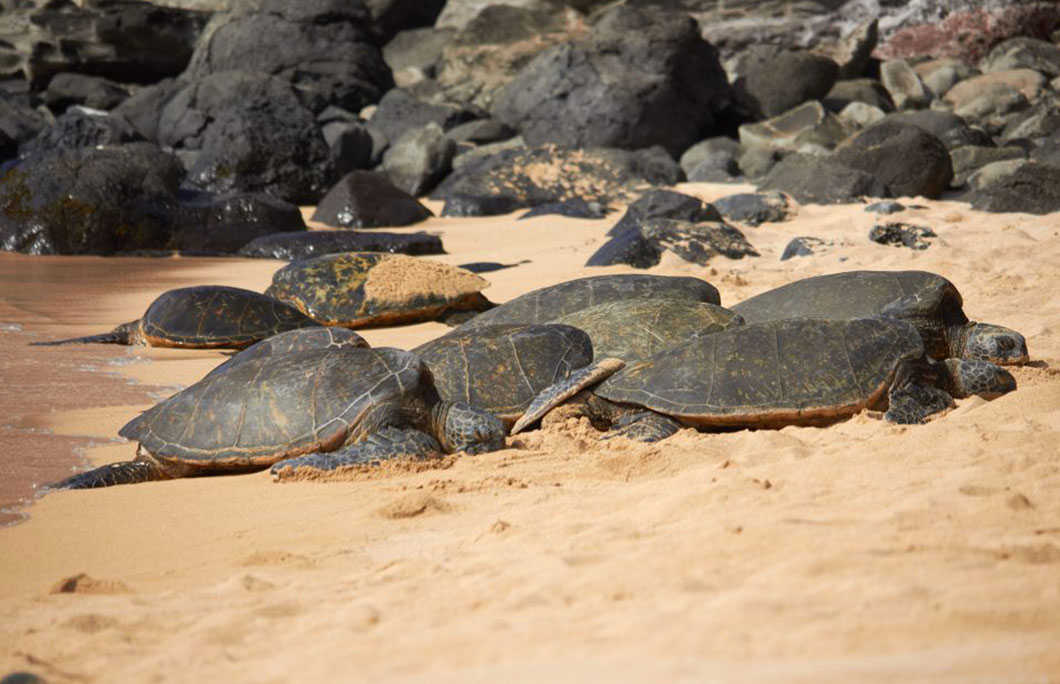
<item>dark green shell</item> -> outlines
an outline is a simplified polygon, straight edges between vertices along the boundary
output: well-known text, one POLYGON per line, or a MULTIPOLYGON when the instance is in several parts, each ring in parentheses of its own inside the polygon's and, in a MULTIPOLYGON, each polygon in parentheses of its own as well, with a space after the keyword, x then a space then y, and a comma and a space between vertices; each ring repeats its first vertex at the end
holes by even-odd
POLYGON ((630 274, 621 274, 580 278, 533 291, 478 315, 462 327, 476 327, 499 324, 535 324, 546 323, 571 313, 604 303, 633 299, 650 299, 673 298, 704 302, 720 305, 720 298, 717 289, 699 278, 630 274))
POLYGON ((340 327, 315 326, 281 333, 260 341, 238 353, 214 369, 211 373, 225 372, 234 365, 252 360, 260 357, 322 349, 359 348, 366 348, 370 346, 366 340, 354 331, 340 327))
POLYGON ((356 438, 361 430, 371 431, 372 426, 360 424, 371 409, 392 403, 422 412, 421 383, 425 370, 419 357, 407 351, 387 348, 373 349, 356 348, 315 350, 261 357, 231 366, 226 372, 211 374, 142 414, 120 430, 121 436, 137 441, 155 457, 208 469, 233 469, 264 466, 289 457, 320 450, 329 451, 341 446, 352 432, 356 438))
POLYGON ((694 336, 711 334, 743 323, 743 319, 735 313, 714 304, 684 299, 632 299, 611 302, 595 306, 557 318, 554 322, 570 325, 585 331, 592 341, 595 358, 617 357, 630 364, 643 360, 663 350, 684 342, 694 336))
POLYGON ((962 308, 962 297, 952 282, 937 274, 921 271, 853 271, 803 279, 753 297, 730 308, 750 323, 805 317, 812 318, 841 319, 885 315, 907 321, 918 329, 930 354, 936 358, 945 358, 951 354, 946 337, 948 329, 969 322, 962 308))
POLYGON ((200 348, 242 348, 281 332, 311 326, 319 325, 296 309, 271 297, 245 289, 222 286, 201 286, 170 290, 159 296, 149 307, 140 321, 140 328, 146 342, 154 346, 200 348))
POLYGON ((646 407, 694 426, 743 426, 818 423, 845 418, 865 408, 876 406, 885 396, 897 368, 902 362, 923 359, 924 347, 914 327, 895 319, 870 318, 837 321, 798 319, 740 326, 689 341, 621 371, 596 387, 595 394, 612 401, 646 407))
POLYGON ((267 294, 289 303, 322 324, 355 327, 413 322, 433 319, 449 309, 477 309, 491 306, 479 292, 489 285, 484 279, 462 269, 437 262, 400 255, 366 252, 350 252, 321 256, 292 262, 275 273, 267 294), (396 288, 395 281, 402 281, 396 288))
POLYGON ((593 358, 593 345, 585 332, 565 325, 499 325, 456 331, 426 343, 412 351, 420 355, 431 371, 438 393, 443 400, 464 402, 493 413, 508 425, 514 422, 525 410, 536 395, 551 384, 568 376, 573 371, 589 364, 593 358))

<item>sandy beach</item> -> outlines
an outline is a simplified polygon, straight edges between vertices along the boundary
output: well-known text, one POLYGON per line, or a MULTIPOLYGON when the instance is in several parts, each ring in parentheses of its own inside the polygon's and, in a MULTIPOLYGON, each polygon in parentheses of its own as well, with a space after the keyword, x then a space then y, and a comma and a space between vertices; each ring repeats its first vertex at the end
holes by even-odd
MULTIPOLYGON (((908 199, 895 219, 928 226, 939 236, 923 251, 881 246, 866 240, 876 217, 859 205, 799 207, 793 220, 743 230, 762 256, 698 267, 668 255, 650 273, 699 276, 716 285, 726 305, 802 277, 853 269, 923 269, 943 274, 959 287, 970 317, 1014 328, 1026 336, 1033 363, 1013 370, 1020 388, 998 400, 967 399, 924 426, 896 427, 867 412, 831 427, 702 434, 688 429, 661 443, 599 442, 589 423, 576 420, 514 437, 502 452, 385 467, 344 482, 274 484, 267 473, 170 481, 34 497, 33 485, 65 477, 74 469, 133 457, 136 445, 115 437, 120 426, 159 399, 194 382, 226 357, 219 352, 110 346, 28 347, 29 342, 100 332, 137 317, 161 291, 185 285, 220 284, 263 290, 282 262, 217 258, 0 257, 0 523, 0 672, 30 670, 52 682, 137 681, 431 681, 967 682, 1060 683, 1060 226, 1055 215, 985 214, 957 202, 908 199), (807 234, 835 243, 825 254, 779 261, 789 239, 807 234)), ((411 229, 439 233, 448 252, 440 262, 530 262, 485 275, 493 302, 571 278, 631 269, 583 267, 618 215, 602 220, 502 217, 430 220, 411 229)), ((362 331, 373 346, 412 347, 449 330, 438 322, 362 331)), ((676 189, 711 201, 752 186, 683 184, 676 189)))

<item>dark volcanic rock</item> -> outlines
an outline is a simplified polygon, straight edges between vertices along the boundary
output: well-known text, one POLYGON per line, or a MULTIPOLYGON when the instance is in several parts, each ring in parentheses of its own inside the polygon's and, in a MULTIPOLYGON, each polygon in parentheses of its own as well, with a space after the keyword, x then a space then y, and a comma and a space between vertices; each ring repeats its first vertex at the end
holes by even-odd
POLYGON ((884 182, 873 175, 844 165, 834 160, 806 155, 796 154, 786 157, 775 165, 759 185, 759 190, 778 190, 791 196, 801 203, 833 204, 854 202, 862 196, 881 197, 890 197, 890 191, 884 182))
POLYGON ((726 137, 714 137, 699 142, 684 151, 680 158, 679 162, 687 177, 691 178, 694 170, 702 168, 704 171, 708 168, 724 171, 728 175, 736 175, 740 173, 736 160, 742 150, 739 141, 726 137))
POLYGON ((587 202, 580 198, 573 198, 562 202, 549 203, 536 206, 519 217, 520 220, 547 215, 558 215, 571 218, 594 219, 605 218, 608 209, 596 202, 587 202))
POLYGON ((410 225, 424 220, 434 214, 412 196, 396 187, 385 176, 369 171, 354 171, 344 177, 320 200, 312 219, 330 226, 364 228, 410 225))
POLYGON ((176 201, 176 193, 184 171, 175 157, 148 143, 134 143, 118 147, 58 149, 31 156, 7 168, 0 177, 0 249, 38 254, 105 254, 123 251, 168 248, 172 234, 172 222, 165 217, 176 201))
POLYGON ((882 245, 904 246, 916 250, 925 250, 931 245, 926 239, 937 237, 936 233, 929 228, 906 223, 894 222, 877 225, 870 230, 869 239, 882 245))
POLYGON ((0 60, 5 75, 24 74, 36 89, 43 89, 55 75, 64 72, 77 72, 128 83, 153 83, 163 78, 178 75, 188 63, 209 14, 130 0, 100 0, 79 6, 66 2, 39 3, 40 7, 12 9, 5 12, 0 23, 0 60))
POLYGON ((916 126, 889 121, 884 121, 859 133, 836 150, 834 159, 842 164, 874 175, 886 184, 895 196, 922 196, 934 199, 939 197, 953 179, 953 170, 951 158, 944 144, 936 137, 916 126))
POLYGON ((600 266, 620 264, 627 264, 637 268, 649 268, 658 264, 664 251, 672 251, 683 259, 704 266, 715 256, 721 255, 731 259, 739 259, 745 256, 759 256, 757 252, 738 229, 723 222, 705 222, 697 223, 679 220, 654 218, 644 220, 631 229, 615 235, 587 260, 586 266, 600 266))
POLYGON ((790 241, 785 248, 780 258, 781 262, 792 258, 799 257, 811 256, 826 250, 832 243, 815 237, 804 236, 795 238, 790 241))
POLYGON ((729 87, 713 47, 701 39, 695 21, 681 14, 657 14, 623 5, 603 15, 583 42, 559 44, 542 52, 495 96, 493 116, 519 130, 530 146, 551 142, 570 147, 607 146, 634 149, 660 144, 675 156, 707 133, 719 111, 729 102, 729 87))
POLYGON ((444 199, 454 194, 477 196, 507 196, 531 206, 577 198, 604 204, 627 199, 635 185, 642 185, 647 181, 639 173, 631 151, 599 148, 579 150, 543 146, 510 148, 491 155, 474 158, 460 165, 431 194, 432 199, 444 199))
MULTIPOLYGON (((184 88, 185 84, 173 79, 165 79, 155 84, 144 88, 133 94, 114 109, 110 114, 124 118, 147 140, 157 142, 159 141, 158 129, 163 110, 169 100, 184 88)), ((197 129, 197 134, 201 134, 201 129, 197 129)))
POLYGON ((333 181, 335 174, 330 152, 311 113, 300 105, 257 99, 226 109, 207 130, 204 137, 201 154, 188 174, 186 183, 189 187, 219 193, 244 192, 262 192, 294 204, 315 204, 333 181))
POLYGON ((608 232, 609 236, 621 234, 636 228, 647 219, 662 218, 692 222, 720 222, 723 218, 714 206, 695 197, 668 190, 651 190, 640 196, 635 202, 631 203, 622 217, 608 232))
POLYGON ((885 215, 897 213, 905 210, 906 206, 894 200, 885 200, 868 204, 863 211, 885 215))
POLYGON ((80 105, 99 110, 111 110, 130 96, 130 92, 126 87, 103 78, 73 73, 61 73, 54 76, 49 83, 43 98, 48 107, 58 113, 63 113, 70 105, 80 105))
POLYGON ((505 196, 476 196, 456 193, 448 196, 440 216, 447 217, 492 216, 510 213, 524 207, 523 203, 511 197, 505 196))
POLYGON ((894 112, 895 104, 890 95, 880 82, 872 79, 853 79, 837 81, 828 93, 824 96, 822 101, 825 107, 831 111, 837 113, 852 102, 861 102, 878 108, 884 112, 894 112))
POLYGON ((423 195, 433 189, 451 170, 456 144, 445 136, 441 128, 436 124, 431 123, 418 130, 411 130, 384 152, 382 170, 397 187, 415 196, 423 195))
POLYGON ((5 93, 0 93, 0 131, 6 135, 16 143, 22 143, 34 138, 51 123, 50 117, 24 104, 14 97, 5 93))
POLYGON ((1022 212, 1040 215, 1060 211, 1060 168, 1032 162, 1020 166, 1012 175, 993 184, 987 189, 973 193, 969 198, 975 209, 992 212, 1022 212))
POLYGON ((243 247, 239 252, 240 256, 291 260, 344 252, 386 252, 413 255, 432 255, 444 253, 441 238, 421 232, 402 234, 378 231, 364 232, 343 230, 339 231, 315 231, 271 234, 254 240, 243 247))
POLYGON ((713 205, 725 220, 745 223, 751 226, 757 226, 766 222, 781 222, 789 219, 792 211, 789 201, 782 193, 776 192, 768 193, 743 193, 731 195, 712 202, 713 205))
POLYGON ((519 262, 506 264, 498 262, 472 262, 458 265, 458 267, 476 274, 491 272, 512 268, 525 263, 530 263, 530 260, 523 260, 519 262))
POLYGON ((784 50, 774 53, 768 48, 757 50, 762 55, 757 59, 752 56, 743 74, 733 82, 733 91, 738 104, 755 119, 765 119, 777 116, 807 101, 822 99, 832 88, 839 76, 839 66, 830 59, 810 53, 784 50))
POLYGON ((75 107, 58 117, 52 126, 41 131, 37 136, 20 147, 20 154, 31 154, 59 148, 88 147, 99 145, 115 145, 142 140, 142 138, 125 119, 102 112, 75 107))
POLYGON ((490 119, 482 119, 464 123, 447 130, 446 135, 456 142, 467 142, 477 145, 481 145, 508 140, 516 135, 516 131, 502 122, 490 119))
POLYGON ((175 212, 175 227, 172 247, 186 255, 228 255, 237 253, 244 246, 257 238, 278 233, 289 234, 295 231, 305 231, 306 227, 298 207, 266 195, 250 195, 216 196, 205 194, 197 197, 183 198, 180 206, 175 212))
POLYGON ((292 3, 281 0, 254 0, 244 3, 237 11, 216 15, 205 28, 184 77, 196 81, 211 73, 235 70, 265 72, 279 77, 298 87, 317 94, 327 102, 354 111, 377 101, 395 84, 379 50, 372 42, 372 19, 361 0, 308 0, 292 3))
POLYGON ((951 150, 957 147, 968 145, 990 146, 994 144, 989 135, 980 130, 971 128, 962 118, 950 112, 931 110, 915 111, 890 114, 885 118, 883 122, 894 122, 914 125, 939 138, 947 148, 951 150))
POLYGON ((347 173, 351 171, 371 168, 373 164, 375 149, 375 141, 371 132, 367 127, 358 123, 336 122, 325 123, 321 128, 321 132, 331 152, 332 159, 338 173, 347 173))
POLYGON ((400 31, 433 25, 446 4, 445 0, 365 0, 370 11, 376 32, 380 39, 387 40, 392 36, 400 31))
POLYGON ((644 148, 633 151, 631 158, 633 173, 644 178, 653 185, 672 185, 685 181, 685 173, 676 160, 660 144, 648 148, 644 148))
POLYGON ((445 104, 435 104, 421 101, 404 90, 396 88, 387 92, 380 101, 377 108, 369 121, 370 125, 385 134, 390 141, 397 141, 408 132, 418 130, 430 123, 435 123, 445 131, 477 118, 473 112, 455 105, 445 104))

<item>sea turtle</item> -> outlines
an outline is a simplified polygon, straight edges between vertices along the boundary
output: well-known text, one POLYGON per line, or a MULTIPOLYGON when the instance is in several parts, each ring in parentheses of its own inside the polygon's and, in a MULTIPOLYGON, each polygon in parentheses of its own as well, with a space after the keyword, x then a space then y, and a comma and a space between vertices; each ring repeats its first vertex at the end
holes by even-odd
POLYGON ((553 322, 573 326, 587 333, 591 340, 594 354, 599 358, 610 357, 619 358, 628 364, 643 360, 662 350, 684 342, 694 336, 710 334, 744 323, 738 314, 711 303, 684 299, 661 299, 620 300, 597 305, 556 318, 553 322))
POLYGON ((367 252, 348 252, 294 261, 276 272, 266 294, 291 304, 319 323, 353 328, 414 322, 436 319, 446 313, 484 310, 493 306, 480 292, 489 282, 470 272, 442 263, 403 255, 367 252))
POLYGON ((241 349, 280 332, 307 327, 315 327, 320 325, 291 306, 263 294, 239 288, 223 286, 198 286, 167 291, 154 300, 140 319, 120 325, 108 333, 56 341, 32 343, 43 346, 77 343, 103 343, 160 347, 241 349))
POLYGON ((571 383, 573 392, 601 378, 592 364, 594 357, 593 343, 585 332, 567 325, 546 324, 538 325, 501 324, 455 331, 430 341, 414 349, 431 370, 437 390, 443 399, 463 402, 488 411, 510 426, 519 418, 538 394, 554 384, 562 381, 571 383))
MULTIPOLYGON (((1015 379, 1001 367, 985 361, 957 359, 934 363, 927 357, 921 337, 911 324, 894 319, 878 317, 846 320, 791 319, 738 326, 675 346, 618 372, 575 400, 596 424, 619 427, 614 433, 649 442, 667 437, 683 425, 700 428, 775 427, 796 424, 824 424, 846 418, 866 408, 886 410, 885 419, 898 423, 917 423, 952 405, 952 398, 972 395, 995 396, 1015 389, 1015 379)), ((570 394, 560 383, 540 395, 512 430, 512 435, 538 419, 570 394)))
POLYGON ((441 452, 483 452, 504 447, 505 427, 496 417, 468 405, 440 400, 424 361, 412 352, 390 348, 317 349, 257 357, 209 375, 151 409, 122 428, 120 435, 139 442, 136 460, 111 464, 70 477, 54 486, 63 489, 79 489, 226 472, 245 472, 273 465, 273 476, 279 479, 406 455, 421 457, 441 452))
POLYGON ((697 278, 633 274, 621 274, 579 278, 535 290, 481 313, 465 323, 461 327, 474 327, 499 324, 536 324, 549 322, 565 315, 600 304, 620 300, 674 298, 720 305, 719 293, 711 284, 697 278))
POLYGON ((753 297, 730 308, 750 323, 805 317, 839 319, 881 315, 911 322, 921 334, 928 354, 934 358, 960 358, 989 361, 1000 364, 1021 364, 1028 360, 1026 341, 1018 332, 1000 326, 970 321, 963 311, 961 295, 951 281, 937 274, 921 271, 852 271, 802 279, 753 297))
POLYGON ((211 374, 221 372, 239 363, 243 363, 256 358, 281 354, 303 352, 316 349, 365 348, 370 346, 366 340, 354 331, 336 326, 315 326, 293 330, 278 334, 256 343, 235 354, 229 359, 212 370, 211 374))

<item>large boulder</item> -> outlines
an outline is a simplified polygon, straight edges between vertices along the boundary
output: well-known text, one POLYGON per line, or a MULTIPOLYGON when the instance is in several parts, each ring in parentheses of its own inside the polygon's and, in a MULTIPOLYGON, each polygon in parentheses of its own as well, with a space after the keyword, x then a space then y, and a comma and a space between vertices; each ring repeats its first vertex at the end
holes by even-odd
POLYGON ((922 129, 939 139, 950 150, 967 145, 993 146, 994 144, 990 136, 981 130, 970 127, 962 118, 950 112, 934 110, 920 110, 888 114, 885 121, 912 125, 922 129))
POLYGON ((1021 212, 1042 215, 1060 211, 1060 168, 1031 162, 1020 165, 1014 173, 982 190, 972 193, 969 199, 975 209, 991 212, 1021 212))
POLYGON ((96 110, 73 107, 57 118, 53 125, 41 131, 36 137, 20 146, 20 154, 31 154, 57 148, 86 147, 101 145, 117 145, 143 139, 125 119, 96 110))
POLYGON ((890 191, 886 184, 873 174, 846 166, 833 159, 801 154, 794 154, 786 157, 773 167, 758 186, 762 190, 778 190, 791 196, 800 203, 828 204, 853 203, 863 197, 890 197, 890 191))
POLYGON ((31 140, 36 137, 53 122, 46 110, 40 111, 29 106, 13 96, 0 92, 0 132, 18 144, 31 140))
POLYGON ((125 86, 103 78, 75 73, 59 73, 51 79, 43 96, 44 101, 51 110, 57 113, 65 112, 70 105, 79 105, 106 111, 114 108, 130 96, 130 90, 125 86))
POLYGON ((353 171, 342 178, 319 202, 311 219, 330 226, 348 228, 354 227, 363 228, 412 225, 432 216, 432 212, 410 195, 396 187, 382 175, 369 171, 353 171))
POLYGON ((387 92, 380 101, 369 121, 369 125, 383 133, 389 141, 395 142, 408 132, 420 129, 430 123, 438 124, 445 132, 460 124, 477 118, 473 112, 455 105, 424 102, 402 89, 396 88, 387 92))
POLYGON ((953 179, 954 174, 950 155, 943 143, 936 137, 916 126, 893 122, 881 122, 860 132, 835 151, 834 159, 845 165, 874 175, 886 184, 895 196, 922 196, 933 199, 938 198, 953 179))
POLYGON ((7 168, 0 177, 0 249, 38 254, 105 254, 124 251, 168 248, 173 228, 170 216, 184 169, 176 158, 150 143, 134 143, 117 147, 92 147, 56 149, 28 157, 7 168))
POLYGON ((741 107, 754 119, 765 119, 777 116, 807 101, 822 99, 834 85, 839 75, 839 67, 833 60, 809 52, 784 50, 774 52, 763 46, 757 50, 757 58, 749 59, 743 74, 733 82, 734 96, 741 107))
POLYGON ((333 183, 336 175, 330 151, 311 113, 299 105, 263 99, 253 99, 233 106, 221 113, 204 134, 201 151, 188 173, 186 186, 216 193, 246 192, 263 193, 296 204, 315 204, 333 183))
POLYGON ((313 92, 328 102, 353 111, 376 102, 394 85, 392 76, 372 38, 372 17, 361 0, 309 0, 293 3, 282 0, 244 0, 233 12, 216 15, 206 27, 185 73, 189 80, 198 80, 209 74, 224 71, 260 71, 283 78, 295 86, 313 92))
POLYGON ((700 38, 696 23, 687 15, 653 13, 623 5, 603 15, 584 40, 559 44, 539 54, 495 97, 493 115, 519 131, 530 146, 549 142, 572 147, 606 146, 633 149, 660 144, 675 157, 710 131, 717 113, 730 102, 730 89, 713 46, 700 38))
POLYGON ((173 213, 173 229, 172 248, 186 255, 233 255, 255 239, 279 233, 289 235, 295 232, 305 232, 306 226, 298 207, 266 195, 254 194, 242 194, 218 196, 204 193, 197 196, 181 197, 181 203, 173 213))

